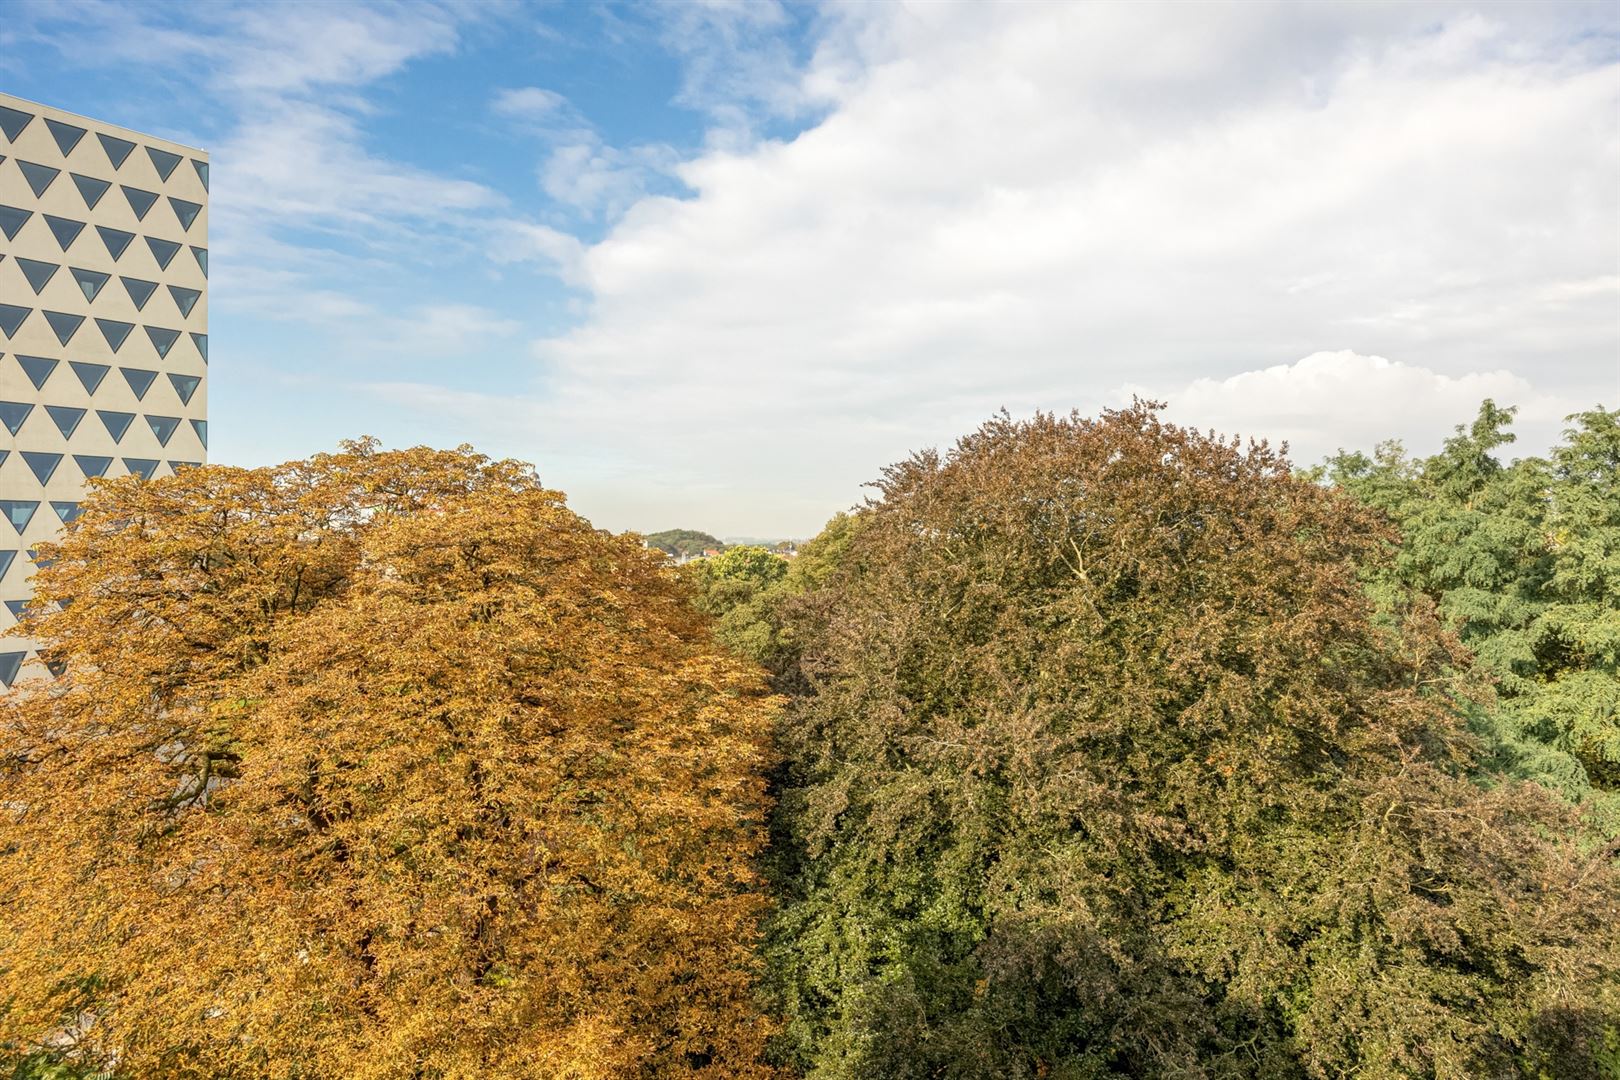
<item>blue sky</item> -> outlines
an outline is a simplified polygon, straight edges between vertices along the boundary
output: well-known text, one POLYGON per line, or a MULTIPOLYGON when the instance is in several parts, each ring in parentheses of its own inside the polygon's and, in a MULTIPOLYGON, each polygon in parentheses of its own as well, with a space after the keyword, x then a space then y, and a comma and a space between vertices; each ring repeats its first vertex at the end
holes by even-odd
POLYGON ((722 534, 805 535, 855 500, 885 462, 956 437, 1000 407, 1095 410, 1145 393, 1189 423, 1291 441, 1300 460, 1394 435, 1425 451, 1487 395, 1521 406, 1524 450, 1540 451, 1572 409, 1620 402, 1620 16, 1606 4, 1263 5, 278 3, 149 4, 13 0, 0 24, 0 89, 208 149, 213 156, 210 415, 214 460, 253 465, 304 455, 364 433, 394 444, 460 444, 528 460, 605 528, 703 527, 722 534))

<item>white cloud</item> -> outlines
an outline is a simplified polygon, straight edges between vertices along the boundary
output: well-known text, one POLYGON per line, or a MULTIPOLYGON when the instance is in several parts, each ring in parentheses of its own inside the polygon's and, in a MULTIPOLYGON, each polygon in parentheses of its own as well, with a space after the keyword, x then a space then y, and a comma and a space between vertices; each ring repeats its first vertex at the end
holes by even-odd
POLYGON ((525 119, 548 118, 567 108, 567 100, 561 94, 539 87, 531 87, 511 88, 498 92, 492 102, 491 107, 497 114, 525 119))
POLYGON ((1134 396, 1166 401, 1168 418, 1202 429, 1267 438, 1275 444, 1287 442, 1292 460, 1303 465, 1314 464, 1339 449, 1370 449, 1383 439, 1399 439, 1413 454, 1433 453, 1455 425, 1471 421, 1483 399, 1520 406, 1514 427, 1521 443, 1512 449, 1535 454, 1559 437, 1564 417, 1592 403, 1541 391, 1527 378, 1506 370, 1468 372, 1453 376, 1416 365, 1342 350, 1315 353, 1298 361, 1245 372, 1222 379, 1199 378, 1180 388, 1124 387, 1117 396, 1121 403, 1134 396))
MULTIPOLYGON (((1272 386, 1242 374, 1288 363, 1283 390, 1323 404, 1319 446, 1358 445, 1391 435, 1446 434, 1490 390, 1505 403, 1613 398, 1619 334, 1614 237, 1620 229, 1620 68, 1586 20, 1617 21, 1600 9, 1236 5, 1198 8, 1147 5, 911 5, 832 16, 797 93, 830 99, 828 117, 792 141, 723 142, 678 169, 694 198, 642 197, 579 262, 577 279, 590 293, 588 316, 574 331, 535 344, 544 379, 541 403, 493 401, 537 432, 520 452, 556 463, 579 505, 611 527, 642 525, 665 490, 690 492, 688 520, 724 531, 803 532, 858 495, 858 484, 913 447, 947 442, 997 408, 1097 408, 1120 386, 1272 386), (1413 396, 1413 409, 1360 413, 1329 409, 1334 366, 1311 354, 1343 346, 1400 360, 1385 370, 1346 360, 1345 372, 1413 396)), ((1301 432, 1284 413, 1227 413, 1259 435, 1301 432)), ((1217 411, 1243 390, 1182 394, 1217 411)))

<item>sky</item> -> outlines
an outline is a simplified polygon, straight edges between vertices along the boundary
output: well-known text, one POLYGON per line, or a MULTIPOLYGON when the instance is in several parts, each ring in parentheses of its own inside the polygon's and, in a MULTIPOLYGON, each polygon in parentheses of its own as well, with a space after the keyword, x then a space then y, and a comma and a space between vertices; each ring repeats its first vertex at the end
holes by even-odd
POLYGON ((1574 410, 1620 404, 1620 4, 1383 4, 598 3, 158 3, 8 0, 0 28, 0 90, 211 151, 210 460, 252 466, 305 456, 368 433, 391 445, 461 445, 528 461, 598 527, 801 538, 859 500, 887 463, 955 441, 997 411, 1096 411, 1151 397, 1180 423, 1289 444, 1299 464, 1394 437, 1427 454, 1486 397, 1519 407, 1517 453, 1544 453, 1574 410))

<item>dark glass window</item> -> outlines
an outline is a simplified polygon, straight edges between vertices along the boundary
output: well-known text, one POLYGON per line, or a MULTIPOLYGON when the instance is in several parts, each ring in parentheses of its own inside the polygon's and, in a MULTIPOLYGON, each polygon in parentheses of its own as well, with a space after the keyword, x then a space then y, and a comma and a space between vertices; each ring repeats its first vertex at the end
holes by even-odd
POLYGON ((111 456, 87 455, 82 455, 74 454, 74 460, 86 479, 101 477, 105 475, 114 460, 111 456))
POLYGON ((205 280, 208 276, 208 252, 206 248, 201 248, 193 245, 190 249, 194 256, 205 278, 205 280))
POLYGON ((27 527, 39 505, 38 500, 0 500, 0 512, 13 526, 16 533, 20 535, 27 527))
POLYGON ((25 320, 32 309, 8 304, 0 304, 0 332, 4 332, 6 338, 10 339, 25 320))
POLYGON ((111 187, 111 182, 101 179, 73 173, 70 175, 88 209, 94 209, 100 200, 111 187))
POLYGON ((63 346, 67 345, 84 321, 86 316, 76 314, 48 311, 42 313, 63 346))
POLYGON ((138 311, 142 309, 157 287, 157 282, 121 276, 121 281, 138 311))
POLYGON ((146 326, 145 330, 160 358, 165 358, 180 335, 180 331, 158 327, 146 326))
POLYGON ((196 289, 170 285, 169 290, 183 317, 189 315, 200 297, 201 291, 196 289))
POLYGON ((124 185, 120 185, 131 208, 138 220, 143 220, 158 197, 156 193, 124 185))
POLYGON ((95 321, 113 352, 117 352, 134 328, 134 324, 127 322, 106 319, 97 317, 95 321))
POLYGON ((123 412, 104 410, 97 410, 97 414, 115 443, 119 442, 133 421, 135 414, 123 412))
POLYGON ((86 129, 48 118, 46 118, 45 123, 64 157, 69 155, 86 133, 86 129))
POLYGON ((6 607, 16 619, 20 619, 28 605, 29 601, 25 599, 23 600, 11 600, 3 601, 6 607))
POLYGON ((168 200, 183 230, 189 230, 199 214, 202 208, 201 204, 178 199, 170 196, 168 200))
POLYGON ((56 501, 52 500, 50 505, 64 525, 70 523, 80 515, 80 504, 75 501, 56 501))
POLYGON ((17 257, 14 260, 36 295, 40 294, 50 279, 60 267, 60 265, 17 257))
POLYGON ((0 401, 0 420, 13 436, 17 435, 23 423, 33 410, 34 405, 27 403, 0 401))
POLYGON ((150 250, 161 268, 165 270, 181 248, 181 244, 171 241, 150 237, 146 238, 150 250))
POLYGON ((39 551, 35 548, 28 548, 27 555, 30 561, 40 568, 47 568, 55 564, 55 559, 43 559, 39 557, 39 551))
POLYGON ((201 377, 169 373, 168 377, 182 403, 188 404, 200 385, 201 377))
POLYGON ((116 261, 124 252, 135 237, 133 233, 97 225, 97 229, 111 257, 116 261))
POLYGON ((208 361, 208 335, 191 332, 190 336, 194 344, 205 363, 208 361))
POLYGON ((192 158, 192 163, 206 192, 209 190, 209 164, 192 158))
POLYGON ((84 295, 87 301, 93 301, 109 279, 110 275, 106 273, 87 269, 70 267, 70 271, 84 295))
POLYGON ((19 160, 17 164, 36 197, 42 196, 54 180, 60 173, 60 169, 40 164, 19 160))
POLYGON ((150 480, 155 473, 160 463, 158 459, 149 459, 131 458, 125 457, 122 461, 130 472, 138 475, 144 480, 150 480))
POLYGON ((18 676, 22 662, 27 656, 26 651, 7 651, 0 654, 0 683, 4 683, 6 688, 11 688, 18 676))
POLYGON ((115 170, 121 166, 136 146, 133 142, 97 132, 100 141, 111 163, 115 170))
POLYGON ((201 444, 206 451, 208 442, 207 437, 207 423, 205 420, 193 419, 189 421, 196 433, 201 444))
POLYGON ((47 214, 44 218, 64 253, 71 245, 85 226, 84 222, 57 217, 47 214))
POLYGON ((162 446, 166 446, 179 424, 181 418, 175 417, 147 415, 145 417, 154 435, 162 446))
POLYGON ((0 131, 4 132, 9 142, 14 142, 16 138, 34 117, 34 114, 24 112, 10 107, 0 106, 0 131))
POLYGON ((16 355, 15 358, 24 372, 36 389, 43 389, 44 385, 59 363, 56 359, 33 356, 16 355))
POLYGON ((0 550, 0 578, 3 578, 13 563, 18 553, 14 548, 13 550, 0 550))
POLYGON ((33 211, 7 205, 0 205, 0 232, 9 240, 14 240, 17 234, 29 218, 33 216, 33 211))
POLYGON ((110 370, 110 365, 105 365, 79 361, 69 361, 71 367, 88 394, 94 394, 103 379, 110 370))
POLYGON ((158 373, 154 370, 119 367, 119 369, 137 400, 141 400, 152 384, 158 373))
POLYGON ((29 451, 22 451, 21 455, 42 486, 46 485, 64 456, 58 453, 48 453, 29 451))
POLYGON ((149 146, 146 149, 151 160, 162 180, 167 181, 183 158, 179 155, 149 146))
POLYGON ((80 408, 56 405, 45 405, 47 412, 62 434, 64 438, 70 438, 85 415, 87 410, 80 408))

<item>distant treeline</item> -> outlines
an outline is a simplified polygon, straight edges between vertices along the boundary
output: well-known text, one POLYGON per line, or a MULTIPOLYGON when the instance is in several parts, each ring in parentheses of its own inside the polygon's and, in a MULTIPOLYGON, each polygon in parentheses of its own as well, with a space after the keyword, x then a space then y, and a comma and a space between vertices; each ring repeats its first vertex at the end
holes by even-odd
POLYGON ((65 674, 0 704, 0 1046, 42 1077, 106 1068, 121 1077, 812 1077, 830 1080, 1388 1077, 1617 1078, 1620 1066, 1620 412, 1581 412, 1550 456, 1503 463, 1512 412, 1489 403, 1434 456, 1414 459, 1392 443, 1299 472, 1279 453, 1168 424, 1149 402, 1098 416, 996 417, 946 451, 923 451, 882 471, 873 499, 834 520, 792 560, 683 529, 646 538, 670 554, 721 553, 677 568, 633 539, 596 533, 518 463, 358 443, 269 475, 215 466, 101 485, 41 564, 29 627, 65 674))

